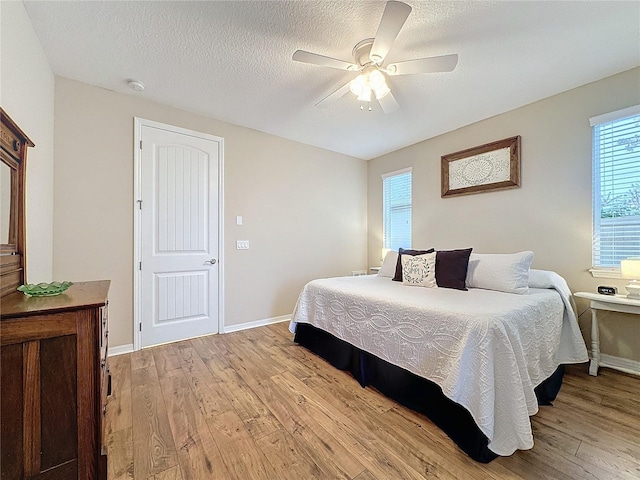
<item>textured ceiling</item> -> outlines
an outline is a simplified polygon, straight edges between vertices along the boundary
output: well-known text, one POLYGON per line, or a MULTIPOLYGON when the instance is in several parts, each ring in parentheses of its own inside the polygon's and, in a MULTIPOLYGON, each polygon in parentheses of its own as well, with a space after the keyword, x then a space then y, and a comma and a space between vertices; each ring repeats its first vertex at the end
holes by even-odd
POLYGON ((358 102, 350 93, 325 110, 313 105, 353 77, 353 73, 294 62, 290 58, 297 48, 352 62, 352 48, 358 41, 375 35, 386 2, 382 1, 215 1, 211 2, 129 1, 25 1, 26 9, 55 74, 150 100, 360 158, 369 159, 538 100, 640 65, 640 2, 572 1, 405 1, 414 8, 384 63, 454 53, 460 54, 457 68, 450 73, 390 77, 389 85, 402 108, 386 116, 374 101, 373 112, 360 111, 358 102), (127 79, 136 79, 146 84, 145 92, 135 92, 127 87, 127 79))

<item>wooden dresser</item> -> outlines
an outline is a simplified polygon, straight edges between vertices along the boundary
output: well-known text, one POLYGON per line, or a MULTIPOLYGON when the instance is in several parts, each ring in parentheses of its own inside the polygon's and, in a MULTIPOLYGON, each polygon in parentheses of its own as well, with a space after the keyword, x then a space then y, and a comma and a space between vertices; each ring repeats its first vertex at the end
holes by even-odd
POLYGON ((27 479, 43 479, 83 480, 106 479, 106 447, 103 441, 103 428, 107 397, 110 387, 110 377, 107 357, 108 329, 107 313, 109 281, 75 283, 63 294, 53 297, 29 298, 18 292, 2 297, 0 308, 0 374, 1 380, 0 415, 1 421, 0 466, 1 480, 27 479))

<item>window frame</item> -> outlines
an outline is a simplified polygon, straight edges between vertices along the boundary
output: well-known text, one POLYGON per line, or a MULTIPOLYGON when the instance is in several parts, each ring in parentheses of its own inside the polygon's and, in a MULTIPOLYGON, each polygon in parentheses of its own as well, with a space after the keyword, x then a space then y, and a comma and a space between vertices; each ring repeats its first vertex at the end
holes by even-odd
POLYGON ((602 186, 600 176, 600 152, 597 148, 599 137, 596 136, 596 127, 612 122, 640 115, 640 105, 635 105, 630 107, 592 117, 589 120, 591 128, 592 163, 592 247, 591 251, 592 257, 592 267, 589 271, 593 277, 600 278, 621 278, 620 266, 608 266, 596 265, 596 257, 601 258, 601 251, 596 255, 597 238, 599 239, 600 235, 600 231, 598 219, 601 219, 601 188, 602 186))
MULTIPOLYGON (((382 181, 382 247, 383 251, 392 250, 398 250, 391 247, 392 244, 386 244, 388 238, 387 231, 387 198, 385 185, 385 181, 390 178, 408 174, 410 175, 409 186, 410 191, 409 202, 409 240, 412 244, 413 228, 412 222, 413 206, 413 190, 412 185, 413 181, 412 166, 385 173, 381 175, 382 181)), ((410 248, 411 244, 407 246, 401 248, 410 248)))

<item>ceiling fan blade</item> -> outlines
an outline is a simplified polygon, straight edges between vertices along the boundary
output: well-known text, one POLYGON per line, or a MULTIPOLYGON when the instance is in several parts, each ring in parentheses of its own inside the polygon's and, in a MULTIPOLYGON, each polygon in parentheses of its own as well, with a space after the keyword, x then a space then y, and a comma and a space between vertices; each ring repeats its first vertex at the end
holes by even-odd
POLYGON ((390 91, 388 94, 378 100, 383 111, 387 114, 394 112, 399 109, 400 106, 390 91))
POLYGON ((356 71, 360 69, 360 67, 354 64, 337 59, 313 53, 300 50, 297 50, 293 55, 292 59, 299 62, 338 69, 352 71, 356 71))
POLYGON ((386 67, 386 71, 391 75, 422 74, 420 73, 450 72, 456 67, 458 60, 458 54, 451 54, 449 55, 431 57, 420 59, 412 60, 391 64, 386 67))
POLYGON ((323 108, 327 107, 339 99, 343 96, 350 91, 350 86, 351 80, 344 85, 339 88, 335 91, 324 98, 315 105, 316 107, 323 108))
POLYGON ((389 1, 386 5, 370 53, 370 59, 376 63, 381 64, 389 51, 412 10, 410 6, 404 3, 396 1, 389 1))

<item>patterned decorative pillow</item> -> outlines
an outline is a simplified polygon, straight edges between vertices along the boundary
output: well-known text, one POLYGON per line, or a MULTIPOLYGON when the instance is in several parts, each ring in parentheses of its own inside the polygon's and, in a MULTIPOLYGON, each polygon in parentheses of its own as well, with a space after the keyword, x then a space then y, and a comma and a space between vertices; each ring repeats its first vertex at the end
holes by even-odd
POLYGON ((428 287, 429 288, 436 288, 437 286, 435 275, 436 252, 420 255, 404 255, 401 257, 402 265, 402 279, 404 285, 428 287))
POLYGON ((403 255, 421 255, 434 252, 436 250, 432 248, 427 250, 423 250, 407 249, 399 248, 395 274, 392 279, 394 281, 398 281, 403 282, 402 273, 402 263, 401 259, 403 255))

